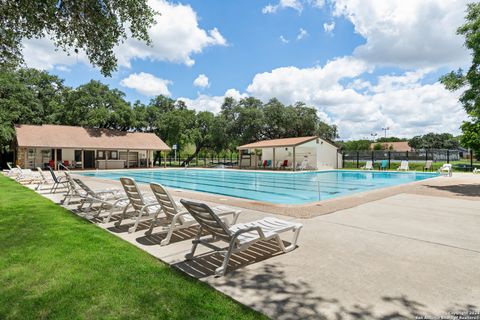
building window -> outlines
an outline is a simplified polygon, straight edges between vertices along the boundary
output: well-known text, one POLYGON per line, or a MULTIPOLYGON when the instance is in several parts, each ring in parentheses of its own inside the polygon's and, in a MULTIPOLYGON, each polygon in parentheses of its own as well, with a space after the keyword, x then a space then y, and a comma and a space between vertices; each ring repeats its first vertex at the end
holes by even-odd
POLYGON ((98 150, 97 153, 97 159, 105 159, 105 152, 101 150, 98 150))
POLYGON ((109 158, 109 159, 118 160, 118 152, 116 151, 110 151, 109 158))
POLYGON ((80 150, 75 150, 74 153, 74 159, 75 157, 74 161, 77 162, 81 162, 81 155, 82 151, 80 150))

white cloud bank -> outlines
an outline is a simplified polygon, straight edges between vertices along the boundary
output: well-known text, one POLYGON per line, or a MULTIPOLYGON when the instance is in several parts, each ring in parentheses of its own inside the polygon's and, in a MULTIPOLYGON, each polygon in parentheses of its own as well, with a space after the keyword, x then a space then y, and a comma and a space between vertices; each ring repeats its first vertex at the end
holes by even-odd
MULTIPOLYGON (((188 5, 171 3, 161 0, 150 0, 149 5, 161 14, 156 17, 157 22, 149 31, 153 46, 148 46, 137 40, 129 38, 114 50, 120 66, 131 68, 132 59, 145 59, 155 61, 165 61, 184 64, 191 67, 195 62, 192 56, 201 52, 208 46, 224 46, 228 43, 216 27, 208 31, 199 27, 197 13, 188 5)), ((88 59, 82 54, 69 56, 61 50, 55 51, 52 41, 46 37, 41 39, 33 39, 24 41, 24 57, 28 66, 46 70, 51 69, 56 65, 70 65, 80 62, 88 63, 88 59)))
POLYGON ((168 85, 171 84, 171 81, 155 77, 153 74, 147 73, 142 72, 138 73, 130 74, 128 77, 121 80, 120 84, 125 87, 133 89, 142 94, 146 96, 152 96, 161 95, 170 96, 171 94, 168 88, 168 85))
POLYGON ((438 67, 444 66, 455 67, 465 64, 468 60, 468 54, 463 46, 463 41, 461 36, 456 35, 456 28, 463 23, 466 6, 469 0, 442 1, 434 0, 390 0, 386 1, 378 0, 331 0, 334 4, 334 15, 345 17, 354 25, 356 32, 366 39, 366 43, 356 48, 353 55, 374 64, 391 65, 398 67, 411 68, 438 67))
POLYGON ((391 128, 390 134, 402 136, 410 136, 430 131, 459 133, 459 124, 466 119, 466 115, 458 102, 458 93, 448 92, 441 83, 427 84, 420 83, 424 76, 429 73, 426 69, 394 76, 379 76, 375 84, 362 80, 361 76, 370 71, 368 64, 362 60, 350 57, 344 57, 329 62, 322 67, 306 68, 286 67, 255 75, 247 90, 249 94, 265 101, 272 97, 276 97, 283 102, 289 104, 300 101, 316 107, 322 115, 339 126, 341 138, 359 138, 368 136, 373 132, 380 132, 382 127, 387 126, 391 128))

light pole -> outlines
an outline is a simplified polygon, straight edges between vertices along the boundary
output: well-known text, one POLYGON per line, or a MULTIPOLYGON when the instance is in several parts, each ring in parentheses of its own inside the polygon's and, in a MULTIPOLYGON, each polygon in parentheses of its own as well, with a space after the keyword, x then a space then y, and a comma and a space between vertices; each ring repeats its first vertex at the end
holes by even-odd
POLYGON ((373 138, 373 142, 375 142, 376 138, 376 136, 379 134, 375 133, 371 133, 371 135, 373 138))
POLYGON ((385 127, 381 129, 385 131, 385 138, 387 138, 387 131, 391 128, 387 127, 385 127))

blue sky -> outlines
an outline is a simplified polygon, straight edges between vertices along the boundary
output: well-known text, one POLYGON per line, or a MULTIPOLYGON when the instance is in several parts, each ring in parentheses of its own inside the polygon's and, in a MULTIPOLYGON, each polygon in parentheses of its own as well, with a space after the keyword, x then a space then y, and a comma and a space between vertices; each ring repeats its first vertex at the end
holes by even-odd
POLYGON ((162 12, 158 25, 151 30, 154 47, 147 48, 135 41, 129 41, 118 48, 119 70, 110 78, 105 78, 91 66, 82 54, 69 56, 60 51, 54 51, 50 39, 26 40, 24 54, 28 65, 47 70, 64 78, 68 85, 76 86, 95 78, 125 92, 128 100, 146 102, 155 95, 161 93, 182 99, 192 108, 217 112, 225 95, 239 98, 252 95, 266 101, 274 96, 288 104, 301 100, 316 108, 323 119, 339 126, 341 138, 348 139, 362 137, 385 126, 391 126, 391 134, 410 136, 428 131, 449 131, 456 134, 465 114, 457 102, 458 94, 447 92, 438 82, 438 77, 445 72, 468 64, 468 54, 462 46, 462 39, 455 35, 455 30, 463 19, 464 10, 458 1, 431 1, 417 2, 393 0, 387 3, 373 0, 305 0, 231 1, 198 0, 175 2, 151 0, 151 6, 162 12))

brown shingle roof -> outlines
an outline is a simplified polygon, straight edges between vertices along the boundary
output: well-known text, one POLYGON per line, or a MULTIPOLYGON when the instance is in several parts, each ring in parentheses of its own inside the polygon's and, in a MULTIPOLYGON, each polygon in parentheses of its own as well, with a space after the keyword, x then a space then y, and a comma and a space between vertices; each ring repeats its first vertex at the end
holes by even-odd
POLYGON ((120 149, 143 150, 170 150, 170 147, 163 142, 160 138, 153 133, 129 132, 125 132, 113 130, 78 127, 74 126, 52 125, 16 125, 15 127, 18 146, 23 147, 67 148, 98 149, 120 149))
MULTIPOLYGON (((412 148, 408 145, 408 141, 402 141, 398 142, 386 142, 380 143, 385 150, 389 150, 391 146, 391 150, 396 151, 403 152, 408 151, 412 151, 412 148)), ((372 143, 370 146, 370 147, 373 151, 375 145, 378 143, 372 143)))
POLYGON ((308 137, 303 137, 287 138, 279 139, 265 140, 239 146, 237 148, 238 150, 247 149, 259 149, 263 148, 282 147, 291 147, 295 146, 314 140, 318 138, 317 136, 310 136, 308 137))

